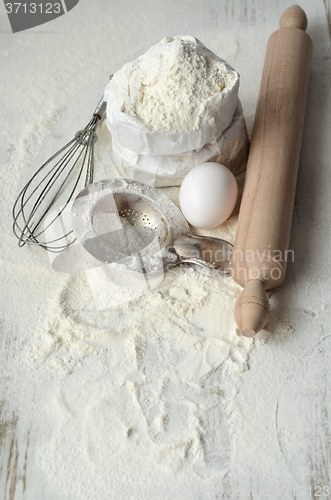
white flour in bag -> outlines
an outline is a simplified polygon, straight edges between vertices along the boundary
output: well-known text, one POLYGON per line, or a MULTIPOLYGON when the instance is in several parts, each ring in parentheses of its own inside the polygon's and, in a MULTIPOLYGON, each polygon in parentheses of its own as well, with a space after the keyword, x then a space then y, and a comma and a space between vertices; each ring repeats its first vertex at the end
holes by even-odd
POLYGON ((206 161, 214 161, 227 166, 234 175, 238 175, 246 169, 247 160, 249 148, 249 141, 247 133, 246 125, 240 101, 238 98, 236 109, 231 123, 223 133, 212 141, 201 148, 175 155, 143 155, 129 149, 122 147, 113 139, 112 144, 112 159, 116 165, 122 177, 143 182, 154 187, 179 186, 188 172, 195 166, 206 161))
POLYGON ((200 148, 221 135, 231 122, 236 108, 239 85, 239 75, 224 61, 210 51, 198 40, 190 36, 179 36, 172 38, 165 38, 133 62, 127 64, 115 74, 105 90, 104 99, 107 103, 107 125, 115 142, 122 147, 144 155, 162 155, 179 154, 200 148))
POLYGON ((124 65, 121 70, 117 71, 109 85, 110 91, 118 99, 123 100, 122 111, 139 119, 152 131, 177 132, 182 132, 196 129, 201 125, 213 119, 215 109, 221 105, 222 97, 231 92, 239 78, 238 74, 225 62, 208 49, 198 40, 191 36, 177 36, 173 38, 166 37, 137 59, 124 65), (216 98, 216 102, 211 99, 216 98))

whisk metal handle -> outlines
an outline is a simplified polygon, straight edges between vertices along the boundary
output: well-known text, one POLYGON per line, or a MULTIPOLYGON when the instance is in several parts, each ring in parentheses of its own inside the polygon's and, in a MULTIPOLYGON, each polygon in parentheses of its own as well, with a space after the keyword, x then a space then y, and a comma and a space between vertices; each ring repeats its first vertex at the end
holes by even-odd
MULTIPOLYGON (((107 103, 105 102, 103 97, 102 97, 97 106, 93 114, 93 116, 99 116, 100 120, 102 118, 106 111, 107 103)), ((110 75, 110 81, 113 77, 113 75, 110 75)))
POLYGON ((93 116, 99 116, 100 120, 102 118, 105 113, 107 104, 102 97, 97 106, 93 114, 93 116))

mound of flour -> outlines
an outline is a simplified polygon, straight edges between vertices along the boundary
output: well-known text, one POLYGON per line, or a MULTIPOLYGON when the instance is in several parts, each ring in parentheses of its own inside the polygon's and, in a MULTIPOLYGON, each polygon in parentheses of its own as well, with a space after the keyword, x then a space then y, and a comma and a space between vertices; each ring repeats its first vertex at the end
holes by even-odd
POLYGON ((135 60, 124 65, 120 70, 116 72, 109 86, 111 93, 124 102, 122 111, 137 118, 147 126, 151 131, 178 132, 193 130, 213 119, 214 113, 214 105, 219 106, 221 101, 213 102, 213 98, 221 93, 222 97, 230 93, 235 88, 240 76, 225 62, 208 49, 198 40, 191 36, 177 36, 172 38, 166 37, 152 47, 144 54, 135 60))

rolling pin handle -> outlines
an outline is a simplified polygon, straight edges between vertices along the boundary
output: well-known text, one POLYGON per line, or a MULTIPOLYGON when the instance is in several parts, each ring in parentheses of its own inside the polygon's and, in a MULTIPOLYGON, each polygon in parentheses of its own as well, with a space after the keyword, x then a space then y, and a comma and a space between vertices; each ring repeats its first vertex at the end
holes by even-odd
POLYGON ((280 28, 297 28, 306 31, 307 25, 307 17, 305 13, 302 8, 298 5, 293 5, 284 11, 280 19, 280 28))
POLYGON ((248 280, 243 290, 236 303, 234 312, 235 320, 243 335, 247 337, 252 337, 264 327, 267 321, 269 313, 269 305, 264 282, 256 279, 248 280))

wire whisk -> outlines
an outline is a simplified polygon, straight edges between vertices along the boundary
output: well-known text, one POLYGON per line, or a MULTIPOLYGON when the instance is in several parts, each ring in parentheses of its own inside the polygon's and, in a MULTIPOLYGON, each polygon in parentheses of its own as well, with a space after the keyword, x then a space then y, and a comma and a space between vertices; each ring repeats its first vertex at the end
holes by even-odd
POLYGON ((63 228, 62 232, 48 239, 50 231, 78 192, 78 187, 85 187, 93 182, 94 174, 94 146, 97 140, 96 128, 106 109, 106 103, 101 99, 90 121, 85 128, 77 132, 74 138, 45 162, 35 173, 20 192, 13 206, 13 232, 18 239, 20 247, 29 244, 37 245, 49 251, 56 252, 62 252, 74 243, 76 239, 72 230, 63 228))

